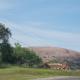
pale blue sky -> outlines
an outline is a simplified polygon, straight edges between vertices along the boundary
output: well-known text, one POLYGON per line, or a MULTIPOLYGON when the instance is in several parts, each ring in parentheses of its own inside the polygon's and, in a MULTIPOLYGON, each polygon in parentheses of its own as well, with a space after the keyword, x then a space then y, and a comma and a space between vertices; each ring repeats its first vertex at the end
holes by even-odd
POLYGON ((5 23, 7 27, 9 27, 11 30, 13 34, 13 38, 17 40, 12 40, 11 38, 11 43, 19 42, 24 46, 56 46, 71 49, 75 50, 80 51, 80 0, 0 0, 0 22, 5 23))

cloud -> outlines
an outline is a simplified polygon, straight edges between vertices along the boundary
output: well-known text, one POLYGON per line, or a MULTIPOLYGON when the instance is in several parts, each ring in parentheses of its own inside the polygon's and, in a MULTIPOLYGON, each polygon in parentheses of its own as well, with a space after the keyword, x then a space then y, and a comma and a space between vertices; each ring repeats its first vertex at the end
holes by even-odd
POLYGON ((55 46, 53 45, 58 46, 69 48, 72 49, 74 48, 76 51, 77 49, 80 45, 80 33, 71 33, 58 31, 54 30, 41 29, 39 28, 40 26, 40 22, 39 24, 37 23, 38 24, 34 23, 36 24, 31 23, 31 25, 27 24, 18 24, 6 21, 3 21, 3 23, 5 23, 7 27, 9 27, 11 30, 13 34, 13 39, 11 39, 11 42, 12 44, 16 42, 20 42, 23 46, 55 46), (35 27, 36 26, 38 27, 35 27))

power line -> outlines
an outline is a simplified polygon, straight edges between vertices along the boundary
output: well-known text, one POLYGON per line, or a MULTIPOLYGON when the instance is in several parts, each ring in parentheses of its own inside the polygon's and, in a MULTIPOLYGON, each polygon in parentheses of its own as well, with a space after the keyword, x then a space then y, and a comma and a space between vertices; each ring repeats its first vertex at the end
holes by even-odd
POLYGON ((16 41, 16 42, 21 44, 25 45, 25 43, 16 39, 12 37, 10 38, 16 41))
MULTIPOLYGON (((23 35, 27 35, 27 34, 26 32, 25 32, 20 29, 13 26, 14 29, 23 34, 23 35)), ((42 37, 38 35, 38 39, 37 39, 40 43, 40 37, 42 38, 44 37, 42 37)), ((18 41, 23 44, 25 44, 23 42, 16 39, 13 39, 17 41, 18 41)), ((30 34, 28 34, 29 36, 34 36, 36 35, 30 34)), ((48 41, 47 43, 49 44, 48 41)), ((27 36, 25 36, 25 37, 26 37, 27 36)), ((45 40, 44 39, 44 41, 45 41, 45 40)))
MULTIPOLYGON (((13 26, 14 29, 17 30, 19 30, 17 31, 23 34, 23 35, 27 35, 27 34, 27 33, 18 28, 17 28, 13 26)), ((34 37, 36 36, 32 34, 28 34, 29 36, 34 36, 34 37)), ((42 37, 38 35, 38 40, 40 40, 39 37, 41 37, 42 39, 42 37)))

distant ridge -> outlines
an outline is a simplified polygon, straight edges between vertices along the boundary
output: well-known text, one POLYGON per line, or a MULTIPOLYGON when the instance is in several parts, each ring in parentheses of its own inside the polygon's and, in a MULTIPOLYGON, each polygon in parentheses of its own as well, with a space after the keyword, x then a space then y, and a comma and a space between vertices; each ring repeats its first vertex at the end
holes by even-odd
POLYGON ((55 58, 55 57, 58 58, 62 59, 65 58, 76 58, 74 59, 80 58, 80 52, 78 52, 76 51, 63 48, 53 47, 31 47, 30 50, 34 50, 32 51, 36 52, 36 54, 40 56, 43 60, 44 61, 51 60, 55 58))

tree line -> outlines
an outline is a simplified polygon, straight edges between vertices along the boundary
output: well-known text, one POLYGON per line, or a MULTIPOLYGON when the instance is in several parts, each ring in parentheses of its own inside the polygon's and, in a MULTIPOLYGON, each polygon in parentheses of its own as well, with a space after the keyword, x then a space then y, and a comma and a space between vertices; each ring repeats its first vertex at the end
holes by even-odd
POLYGON ((9 42, 10 37, 12 36, 11 32, 9 28, 6 28, 6 26, 4 24, 0 23, 0 67, 2 67, 3 63, 5 65, 9 64, 13 65, 16 64, 14 65, 19 65, 23 66, 21 65, 28 67, 38 67, 42 62, 41 58, 37 55, 36 54, 36 53, 32 51, 27 48, 22 47, 19 43, 15 43, 15 47, 12 47, 12 46, 9 42))

